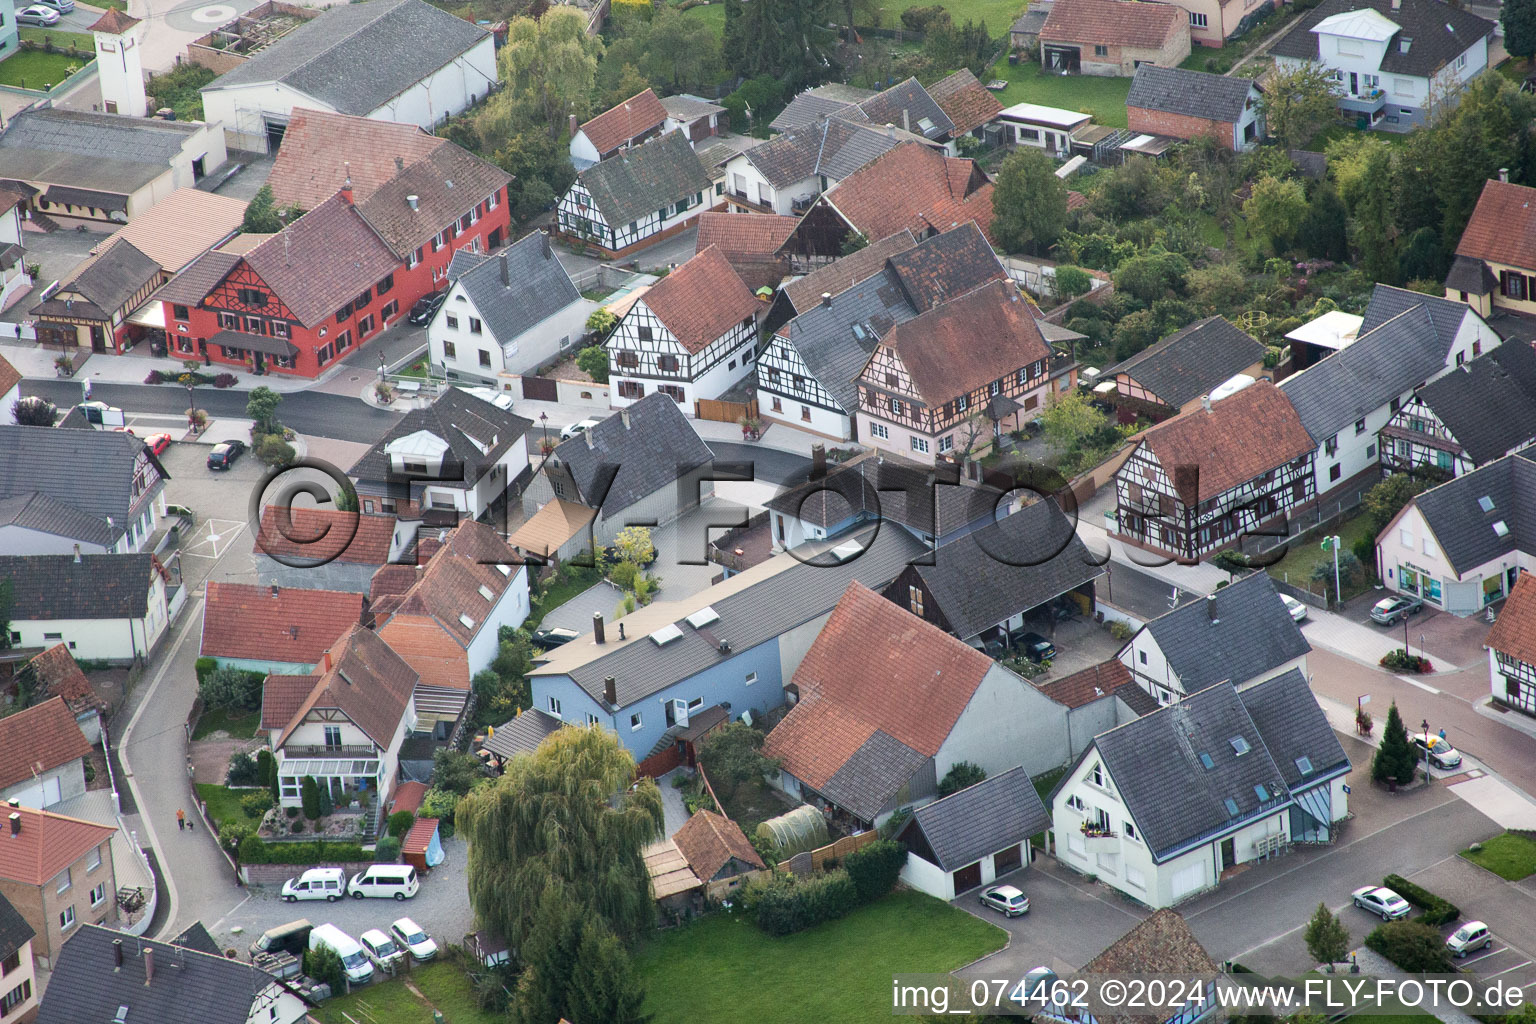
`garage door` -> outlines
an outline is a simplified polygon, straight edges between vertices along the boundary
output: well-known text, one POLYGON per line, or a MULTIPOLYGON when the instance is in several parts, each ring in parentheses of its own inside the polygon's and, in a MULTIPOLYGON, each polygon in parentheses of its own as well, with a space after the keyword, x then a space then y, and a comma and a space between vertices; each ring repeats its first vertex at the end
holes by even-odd
POLYGON ((999 877, 1022 867, 1021 846, 1013 846, 994 854, 995 875, 999 877))
POLYGON ((1197 861, 1173 873, 1171 884, 1172 892, 1172 898, 1176 900, 1203 887, 1205 883, 1205 864, 1201 861, 1197 861))
POLYGON ((977 862, 954 872, 955 891, 957 895, 981 885, 981 864, 977 862))

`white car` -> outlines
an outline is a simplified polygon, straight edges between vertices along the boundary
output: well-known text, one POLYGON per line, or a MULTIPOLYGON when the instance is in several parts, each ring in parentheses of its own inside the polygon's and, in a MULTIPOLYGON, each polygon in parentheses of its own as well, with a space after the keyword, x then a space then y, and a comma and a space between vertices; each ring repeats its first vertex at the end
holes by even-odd
POLYGON ((465 389, 468 393, 505 411, 512 411, 514 400, 510 392, 502 391, 487 387, 472 387, 465 389))
POLYGON ((395 942, 392 937, 377 929, 371 929, 361 933, 360 942, 368 959, 382 971, 391 972, 404 960, 407 952, 395 942))
POLYGON ((1307 607, 1300 601, 1286 594, 1280 594, 1279 596, 1285 608, 1295 622, 1299 623, 1305 620, 1308 615, 1307 607))
POLYGON ((979 901, 983 905, 999 911, 1007 917, 1021 916, 1029 912, 1030 906, 1027 896, 1018 888, 1010 885, 998 885, 987 888, 980 894, 979 901))
POLYGON ((400 946, 409 951, 413 958, 418 961, 428 961, 436 956, 438 948, 433 940, 411 918, 402 918, 394 922, 390 927, 390 934, 400 946))
POLYGON ((1400 919, 1407 916, 1411 910, 1410 904, 1394 891, 1380 886, 1366 886, 1352 892, 1352 899, 1355 906, 1378 915, 1385 921, 1400 919))
POLYGON ((587 418, 563 428, 560 434, 561 440, 567 440, 596 426, 601 420, 594 418, 587 418))

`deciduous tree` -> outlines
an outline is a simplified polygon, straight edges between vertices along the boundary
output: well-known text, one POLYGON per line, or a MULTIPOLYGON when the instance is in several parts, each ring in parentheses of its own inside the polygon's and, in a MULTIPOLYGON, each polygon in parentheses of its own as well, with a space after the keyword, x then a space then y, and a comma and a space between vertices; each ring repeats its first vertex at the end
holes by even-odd
POLYGON ((1339 918, 1330 911, 1326 904, 1320 902, 1317 909, 1305 928, 1304 937, 1309 956, 1316 962, 1330 965, 1342 961, 1349 953, 1349 935, 1339 918))
POLYGON ((1307 211, 1305 191, 1297 180, 1265 174, 1254 183, 1250 197, 1243 207, 1251 232, 1269 239, 1276 253, 1282 253, 1288 249, 1298 232, 1307 211))
POLYGON ((994 186, 992 231, 999 244, 1009 252, 1029 251, 1040 255, 1055 243, 1066 223, 1066 185, 1055 173, 1055 165, 1043 151, 1030 147, 1020 147, 1004 160, 994 186))
POLYGON ((1292 69, 1279 70, 1266 81, 1259 108, 1268 134, 1287 149, 1303 149, 1321 129, 1337 117, 1337 103, 1339 87, 1332 77, 1332 72, 1319 63, 1306 62, 1292 69))
POLYGON ((986 779, 986 772, 978 765, 967 761, 959 761, 954 764, 939 783, 938 795, 943 798, 986 779))
POLYGON ((736 720, 708 734, 700 751, 700 759, 712 784, 725 789, 723 796, 733 796, 742 784, 760 779, 779 768, 780 762, 761 753, 765 738, 763 732, 736 720))
POLYGON ((1505 48, 1511 56, 1529 60, 1536 52, 1536 0, 1505 0, 1501 7, 1500 18, 1505 48))
POLYGON ((550 9, 542 18, 515 18, 509 23, 506 42, 497 55, 498 70, 505 87, 488 101, 488 109, 505 105, 544 125, 553 139, 564 133, 567 115, 574 115, 582 122, 590 116, 598 64, 605 51, 603 41, 586 33, 587 15, 573 7, 561 6, 550 9))

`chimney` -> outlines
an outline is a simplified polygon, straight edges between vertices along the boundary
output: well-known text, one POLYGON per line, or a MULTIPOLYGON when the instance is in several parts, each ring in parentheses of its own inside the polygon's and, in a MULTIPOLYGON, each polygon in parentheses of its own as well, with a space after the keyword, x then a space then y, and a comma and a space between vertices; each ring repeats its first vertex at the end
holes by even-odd
POLYGON ((323 672, 329 672, 332 668, 332 660, 331 651, 328 649, 323 652, 323 672))
POLYGON ((541 230, 540 232, 542 247, 542 256, 547 260, 555 257, 554 255, 548 232, 541 230))
POLYGON ((829 292, 823 292, 821 295, 821 305, 825 307, 830 307, 832 298, 832 294, 829 292))
POLYGON ((618 708, 618 703, 616 693, 616 681, 615 677, 610 675, 605 677, 604 682, 604 698, 607 704, 612 708, 618 708))
POLYGON ((81 547, 79 543, 74 543, 73 560, 75 564, 79 564, 82 562, 81 553, 81 547))
POLYGON ((20 803, 19 798, 14 797, 7 799, 7 805, 14 809, 20 807, 20 803))
POLYGON ((270 586, 270 593, 272 598, 277 598, 280 593, 280 588, 278 583, 274 582, 270 586))
POLYGON ((145 971, 145 985, 147 986, 152 982, 154 974, 154 966, 153 947, 146 947, 143 952, 144 965, 145 971))
POLYGON ((594 612, 592 617, 594 642, 599 645, 605 644, 606 640, 604 619, 601 612, 594 612))
POLYGON ((621 421, 625 429, 629 430, 631 426, 630 414, 628 409, 625 408, 620 410, 621 421))
POLYGON ((352 180, 350 176, 350 162, 344 162, 345 178, 340 191, 340 196, 348 205, 352 205, 354 200, 353 191, 352 180))
POLYGON ((397 154, 394 158, 394 162, 397 174, 398 173, 404 170, 404 166, 403 158, 397 154))
POLYGON ((902 113, 902 118, 903 130, 909 133, 911 129, 910 120, 910 112, 908 108, 903 108, 902 113))
POLYGON ((120 939, 114 939, 112 943, 113 949, 114 970, 120 970, 123 963, 123 941, 120 939))
POLYGON ((625 625, 622 621, 618 624, 619 626, 619 640, 622 641, 626 639, 625 632, 625 625))
POLYGON ((406 197, 407 204, 412 211, 418 210, 419 206, 419 196, 415 194, 411 194, 406 197))
POLYGON ((573 136, 579 131, 577 116, 571 113, 568 117, 568 131, 571 136, 573 136))
POLYGON ((21 815, 14 811, 9 814, 10 832, 12 836, 19 836, 21 832, 21 815))
POLYGON ((1509 183, 1509 168, 1499 168, 1499 179, 1501 183, 1509 183))
POLYGON ((812 467, 811 474, 811 479, 820 479, 826 475, 826 453, 824 444, 816 443, 811 446, 812 467))
POLYGON ((1205 394, 1201 396, 1202 409, 1207 413, 1211 411, 1212 403, 1209 394, 1205 394))
POLYGON ((1212 625, 1218 624, 1220 620, 1217 608, 1217 595, 1213 593, 1207 596, 1207 610, 1209 619, 1212 625))
POLYGON ((888 123, 885 125, 887 132, 887 136, 890 138, 895 138, 894 133, 895 129, 893 124, 888 123))
POLYGON ((499 256, 500 279, 504 287, 510 286, 510 277, 509 266, 506 252, 503 250, 499 256))

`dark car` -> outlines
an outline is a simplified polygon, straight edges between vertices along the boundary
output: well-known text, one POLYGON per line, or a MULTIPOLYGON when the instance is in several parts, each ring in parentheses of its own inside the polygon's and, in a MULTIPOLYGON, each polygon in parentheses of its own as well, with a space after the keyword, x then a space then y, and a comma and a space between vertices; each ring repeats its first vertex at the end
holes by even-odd
POLYGON ((447 289, 421 297, 412 307, 408 316, 409 324, 419 326, 429 323, 443 304, 447 296, 447 289))
POLYGON ((219 470, 228 470, 247 449, 245 443, 237 439, 232 439, 216 444, 208 455, 207 464, 208 468, 219 470))
POLYGON ((580 634, 572 629, 560 627, 544 627, 536 630, 532 636, 532 641, 535 646, 544 650, 548 650, 561 646, 578 638, 580 634))
POLYGON ((1013 647, 1029 659, 1037 663, 1053 658, 1057 653, 1053 643, 1039 633, 1031 631, 1016 631, 1010 634, 1010 641, 1013 647))

